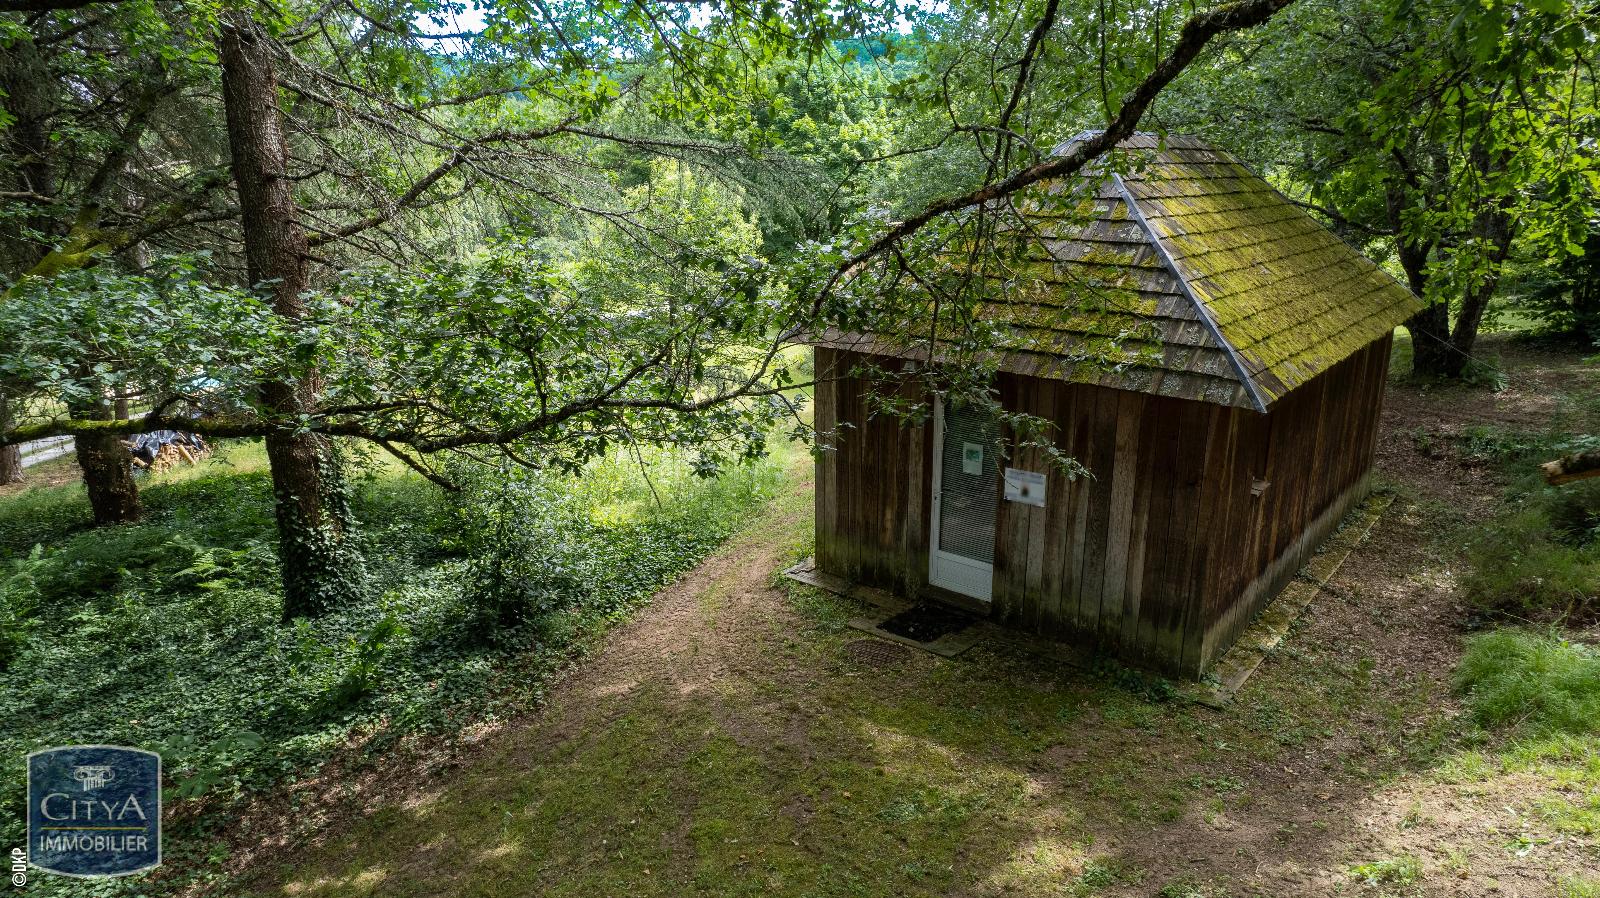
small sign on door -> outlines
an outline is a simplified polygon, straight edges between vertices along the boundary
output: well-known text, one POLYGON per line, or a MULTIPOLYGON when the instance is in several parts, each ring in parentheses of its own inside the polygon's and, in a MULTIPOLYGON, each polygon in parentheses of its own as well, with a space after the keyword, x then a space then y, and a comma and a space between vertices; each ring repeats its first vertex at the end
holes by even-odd
POLYGON ((983 449, 981 444, 970 442, 962 442, 962 470, 965 475, 980 476, 983 472, 983 449))
POLYGON ((1046 476, 1042 473, 1022 470, 1008 467, 1004 473, 1004 497, 1008 501, 1039 507, 1045 506, 1046 488, 1046 476))

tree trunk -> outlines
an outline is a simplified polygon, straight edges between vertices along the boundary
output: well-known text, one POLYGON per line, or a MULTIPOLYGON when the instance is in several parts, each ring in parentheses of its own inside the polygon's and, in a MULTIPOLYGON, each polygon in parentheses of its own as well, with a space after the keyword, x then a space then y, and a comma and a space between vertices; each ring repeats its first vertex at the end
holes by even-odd
POLYGON ((1474 237, 1488 244, 1491 270, 1480 283, 1468 290, 1463 298, 1451 336, 1451 345, 1461 362, 1457 366, 1457 374, 1464 368, 1474 347, 1483 316, 1499 284, 1501 268, 1509 255, 1515 229, 1507 201, 1502 200, 1479 214, 1474 226, 1474 237))
POLYGON ((1451 339, 1448 306, 1442 302, 1436 302, 1421 310, 1405 322, 1405 326, 1412 336, 1413 374, 1434 377, 1458 377, 1464 368, 1465 359, 1455 351, 1451 339))
MULTIPOLYGON (((222 24, 220 42, 223 91, 233 173, 240 199, 242 231, 250 282, 269 288, 276 313, 291 320, 305 315, 303 295, 309 285, 309 247, 286 171, 289 157, 270 45, 247 13, 229 13, 222 24)), ((285 428, 266 436, 266 449, 272 473, 285 596, 284 619, 318 615, 361 593, 363 568, 352 541, 342 473, 326 439, 285 428)), ((261 395, 268 412, 288 423, 315 405, 316 383, 271 382, 263 385, 261 395)))
POLYGON ((1588 235, 1583 255, 1571 260, 1567 267, 1572 272, 1571 283, 1571 306, 1573 317, 1573 330, 1577 337, 1600 348, 1600 230, 1588 235))
MULTIPOLYGON (((22 482, 24 478, 19 445, 0 447, 0 485, 22 482)), ((0 394, 0 433, 4 433, 12 428, 12 417, 10 399, 0 394)))
MULTIPOLYGON (((0 104, 13 120, 7 128, 0 128, 0 153, 11 159, 9 188, 19 193, 53 196, 56 190, 52 169, 48 162, 49 140, 49 103, 43 92, 49 80, 42 57, 30 36, 19 33, 0 57, 0 104)), ((52 233, 51 217, 42 212, 22 217, 0 217, 0 269, 12 283, 36 263, 47 249, 34 235, 52 233)), ((0 447, 0 485, 24 480, 20 446, 0 447)), ((12 427, 12 400, 17 397, 0 396, 0 433, 12 427)))
MULTIPOLYGON (((1474 218, 1472 233, 1476 241, 1487 245, 1491 272, 1465 292, 1458 307, 1452 329, 1448 304, 1435 301, 1405 323, 1413 339, 1413 373, 1427 376, 1460 377, 1470 361, 1483 316, 1498 287, 1501 267, 1509 255, 1515 228, 1508 198, 1496 198, 1474 218)), ((1413 243, 1404 236, 1403 213, 1407 195, 1399 186, 1390 188, 1386 197, 1389 219, 1397 234, 1397 253, 1411 290, 1420 298, 1426 299, 1427 275, 1426 269, 1430 246, 1413 243)), ((1494 163, 1480 150, 1477 164, 1484 170, 1494 163)))
MULTIPOLYGON (((120 434, 92 434, 74 437, 74 447, 96 526, 136 522, 143 515, 136 484, 133 479, 130 452, 122 445, 120 434)), ((108 420, 113 416, 109 402, 101 402, 89 407, 75 407, 70 410, 74 417, 108 420)))
MULTIPOLYGON (((1432 303, 1404 323, 1412 338, 1413 374, 1428 376, 1457 376, 1461 370, 1454 366, 1459 357, 1451 350, 1449 308, 1443 303, 1432 303)), ((1428 283, 1427 268, 1432 242, 1417 242, 1407 238, 1404 221, 1411 195, 1402 184, 1392 180, 1386 192, 1386 209, 1389 222, 1398 236, 1396 242, 1397 256, 1411 292, 1425 302, 1428 283)))

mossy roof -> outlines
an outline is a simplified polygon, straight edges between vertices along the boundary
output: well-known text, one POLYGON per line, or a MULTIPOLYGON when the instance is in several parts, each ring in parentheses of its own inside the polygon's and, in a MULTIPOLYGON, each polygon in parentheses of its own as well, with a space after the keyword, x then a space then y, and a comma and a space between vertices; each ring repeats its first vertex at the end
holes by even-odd
MULTIPOLYGON (((1390 331, 1422 306, 1409 290, 1232 157, 1193 137, 1139 134, 1119 145, 1130 157, 1121 174, 1088 173, 1073 182, 1052 184, 1022 203, 1030 225, 1018 231, 1032 284, 1017 283, 981 311, 997 327, 1002 370, 1037 376, 1095 382, 1111 387, 1266 410, 1277 400, 1390 331)), ((818 343, 900 356, 895 341, 830 332, 818 343)))

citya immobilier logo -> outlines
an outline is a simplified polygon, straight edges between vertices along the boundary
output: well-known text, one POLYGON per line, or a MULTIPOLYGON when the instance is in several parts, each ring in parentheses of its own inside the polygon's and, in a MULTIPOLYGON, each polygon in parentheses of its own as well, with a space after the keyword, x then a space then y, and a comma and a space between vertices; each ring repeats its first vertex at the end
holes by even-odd
POLYGON ((89 745, 52 748, 27 755, 28 813, 28 862, 38 869, 62 875, 82 877, 121 876, 154 868, 161 860, 160 756, 155 752, 119 746, 89 745))

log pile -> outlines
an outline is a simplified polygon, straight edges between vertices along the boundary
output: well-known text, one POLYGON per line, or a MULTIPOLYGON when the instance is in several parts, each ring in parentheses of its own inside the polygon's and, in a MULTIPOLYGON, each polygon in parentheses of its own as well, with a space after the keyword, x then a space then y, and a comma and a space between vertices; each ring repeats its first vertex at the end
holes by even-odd
POLYGON ((153 472, 164 471, 180 463, 196 464, 202 459, 210 455, 211 449, 199 435, 171 430, 161 430, 135 436, 132 440, 122 440, 123 444, 129 451, 133 466, 153 472))

